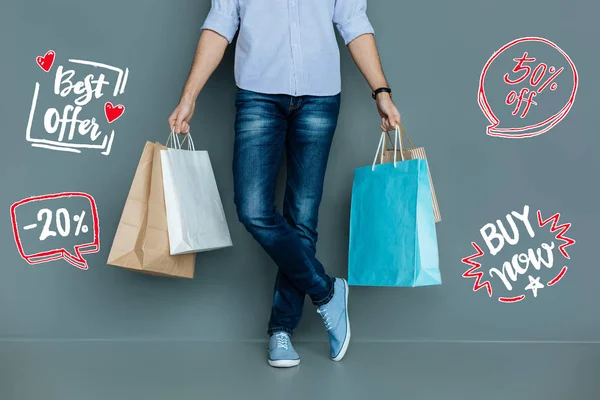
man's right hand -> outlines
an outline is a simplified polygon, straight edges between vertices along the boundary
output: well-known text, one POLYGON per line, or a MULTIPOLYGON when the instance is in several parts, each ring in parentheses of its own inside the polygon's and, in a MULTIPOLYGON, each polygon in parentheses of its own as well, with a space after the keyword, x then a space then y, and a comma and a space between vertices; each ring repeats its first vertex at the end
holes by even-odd
POLYGON ((190 129, 189 123, 193 115, 195 107, 195 102, 182 100, 180 102, 171 115, 168 120, 169 125, 174 132, 184 134, 189 133, 190 129))
POLYGON ((194 112, 196 99, 203 88, 207 81, 222 59, 228 44, 228 39, 216 32, 209 29, 204 29, 200 36, 190 73, 183 88, 179 104, 168 119, 169 125, 174 132, 184 134, 189 133, 190 129, 190 121, 194 112))

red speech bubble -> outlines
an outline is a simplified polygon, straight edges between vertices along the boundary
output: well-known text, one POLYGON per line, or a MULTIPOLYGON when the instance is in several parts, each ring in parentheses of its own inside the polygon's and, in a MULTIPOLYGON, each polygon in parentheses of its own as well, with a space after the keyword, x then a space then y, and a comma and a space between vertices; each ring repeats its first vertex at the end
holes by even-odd
POLYGON ((560 122, 567 114, 573 105, 578 85, 578 75, 575 65, 567 54, 554 43, 546 39, 538 37, 524 37, 512 41, 495 52, 486 63, 482 71, 479 82, 478 99, 479 106, 491 125, 487 126, 487 134, 491 136, 510 138, 525 138, 539 135, 549 130, 560 122), (537 60, 525 51, 522 57, 514 60, 517 64, 511 72, 522 74, 516 80, 508 79, 508 74, 504 75, 504 82, 510 85, 514 85, 523 81, 530 82, 531 88, 522 88, 519 92, 511 91, 504 102, 508 105, 516 105, 514 116, 523 103, 525 108, 521 113, 520 119, 524 118, 532 104, 537 104, 533 98, 540 93, 554 91, 558 85, 553 81, 562 73, 573 73, 573 88, 565 105, 552 115, 539 122, 525 125, 519 120, 512 119, 509 123, 513 126, 500 127, 500 120, 494 113, 487 99, 485 89, 485 80, 489 69, 493 62, 504 52, 510 48, 525 43, 531 43, 538 42, 550 46, 563 56, 566 61, 566 67, 559 68, 542 63, 533 63, 537 60))
MULTIPOLYGON (((82 256, 86 254, 98 252, 100 248, 99 237, 99 222, 97 209, 95 201, 91 195, 81 192, 65 192, 60 193, 29 197, 12 204, 10 211, 14 237, 18 250, 22 258, 32 265, 56 260, 61 258, 78 268, 84 270, 88 269, 87 261, 82 256), (92 221, 92 230, 93 240, 85 243, 74 245, 72 253, 63 247, 50 249, 38 252, 25 252, 24 245, 22 239, 22 233, 26 230, 35 228, 38 224, 32 224, 24 226, 20 226, 17 221, 17 211, 20 206, 34 202, 42 202, 52 199, 71 198, 78 197, 88 199, 92 221)), ((59 221, 59 212, 56 213, 56 225, 61 236, 69 236, 71 232, 70 226, 71 220, 66 209, 61 209, 63 215, 63 219, 59 221)), ((81 231, 87 232, 89 225, 82 225, 86 214, 85 210, 73 217, 74 225, 74 236, 78 236, 81 231)), ((58 235, 55 231, 50 230, 51 219, 47 219, 39 239, 43 241, 46 237, 58 235)), ((38 213, 38 220, 41 222, 40 215, 44 215, 41 209, 38 213)))

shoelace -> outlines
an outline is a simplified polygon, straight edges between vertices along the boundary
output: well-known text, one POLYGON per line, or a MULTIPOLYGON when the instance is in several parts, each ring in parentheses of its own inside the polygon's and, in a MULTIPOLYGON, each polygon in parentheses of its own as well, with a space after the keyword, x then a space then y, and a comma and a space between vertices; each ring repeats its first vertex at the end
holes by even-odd
POLYGON ((279 334, 277 334, 276 337, 277 342, 276 343, 277 348, 283 348, 286 350, 287 350, 289 349, 288 344, 289 342, 287 334, 283 333, 279 334))
POLYGON ((325 324, 326 329, 328 330, 332 329, 331 322, 327 309, 317 309, 317 311, 321 316, 325 324))

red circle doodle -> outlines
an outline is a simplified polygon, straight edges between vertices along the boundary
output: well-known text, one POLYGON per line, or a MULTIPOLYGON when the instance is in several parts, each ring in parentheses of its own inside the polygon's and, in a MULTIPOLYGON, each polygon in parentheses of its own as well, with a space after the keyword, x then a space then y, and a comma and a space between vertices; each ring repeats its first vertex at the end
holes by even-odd
MULTIPOLYGON (((554 43, 549 40, 538 37, 523 37, 515 40, 508 43, 495 52, 489 59, 485 65, 480 76, 478 94, 478 103, 485 116, 491 124, 487 128, 486 133, 491 136, 507 138, 521 138, 537 136, 549 130, 556 125, 567 115, 573 104, 577 90, 578 84, 578 74, 575 65, 567 54, 559 47, 554 43), (498 128, 500 121, 494 113, 486 97, 484 83, 489 67, 497 57, 509 48, 522 42, 541 42, 550 46, 559 52, 566 60, 569 64, 573 72, 573 88, 568 101, 558 112, 541 122, 531 125, 521 127, 505 128, 498 128)), ((556 82, 552 82, 550 86, 550 90, 555 90, 557 86, 556 82)), ((561 72, 557 72, 550 78, 552 78, 561 72)), ((544 85, 540 92, 546 87, 544 85)), ((550 80, 543 85, 550 83, 550 80)))

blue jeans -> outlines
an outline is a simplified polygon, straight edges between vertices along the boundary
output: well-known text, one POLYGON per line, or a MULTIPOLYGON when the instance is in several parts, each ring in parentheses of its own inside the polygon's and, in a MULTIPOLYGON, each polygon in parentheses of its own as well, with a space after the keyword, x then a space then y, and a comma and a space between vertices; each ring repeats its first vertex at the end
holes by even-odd
POLYGON ((273 303, 267 332, 271 334, 278 331, 284 331, 291 334, 298 324, 302 315, 305 295, 309 296, 315 306, 327 303, 333 295, 334 278, 327 275, 323 266, 316 256, 318 210, 322 198, 324 177, 340 106, 340 94, 333 96, 299 96, 264 94, 238 89, 236 100, 235 138, 233 159, 234 199, 239 220, 268 254, 278 267, 274 288, 273 303), (275 205, 275 188, 280 162, 285 149, 287 162, 287 173, 282 216, 275 205))

